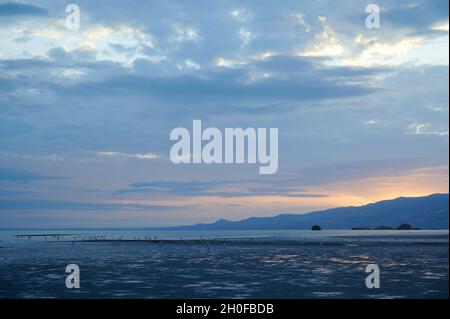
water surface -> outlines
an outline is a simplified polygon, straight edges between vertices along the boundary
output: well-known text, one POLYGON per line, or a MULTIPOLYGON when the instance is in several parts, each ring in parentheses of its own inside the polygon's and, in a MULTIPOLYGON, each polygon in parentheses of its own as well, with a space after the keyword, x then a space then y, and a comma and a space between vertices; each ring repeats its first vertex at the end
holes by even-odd
POLYGON ((180 232, 141 230, 49 230, 20 231, 0 231, 0 298, 7 298, 448 298, 448 231, 270 231, 180 232), (81 271, 81 289, 67 289, 65 285, 65 266, 72 263, 78 264, 81 271), (369 289, 365 287, 366 266, 373 263, 378 264, 381 271, 381 289, 369 289), (14 235, 27 235, 18 238, 14 235))

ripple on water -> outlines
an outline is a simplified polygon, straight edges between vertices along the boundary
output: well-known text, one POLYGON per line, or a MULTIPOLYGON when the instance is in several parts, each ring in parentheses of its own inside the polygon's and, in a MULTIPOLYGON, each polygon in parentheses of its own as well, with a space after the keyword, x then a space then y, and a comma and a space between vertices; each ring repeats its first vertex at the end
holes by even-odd
POLYGON ((227 245, 226 249, 219 247, 186 249, 181 245, 167 245, 162 248, 145 244, 141 246, 106 244, 100 245, 85 243, 68 247, 63 243, 46 244, 38 246, 21 245, 7 254, 8 260, 0 259, 0 297, 41 298, 81 296, 86 297, 146 297, 183 298, 194 297, 201 298, 214 297, 255 298, 273 297, 284 298, 346 298, 350 297, 367 298, 387 298, 448 297, 448 247, 443 245, 421 247, 417 245, 339 247, 270 245, 266 246, 242 245, 227 245), (66 261, 79 264, 82 272, 82 291, 68 293, 64 286, 66 261), (382 291, 368 291, 364 284, 366 265, 373 262, 379 264, 382 271, 387 269, 382 278, 382 291))

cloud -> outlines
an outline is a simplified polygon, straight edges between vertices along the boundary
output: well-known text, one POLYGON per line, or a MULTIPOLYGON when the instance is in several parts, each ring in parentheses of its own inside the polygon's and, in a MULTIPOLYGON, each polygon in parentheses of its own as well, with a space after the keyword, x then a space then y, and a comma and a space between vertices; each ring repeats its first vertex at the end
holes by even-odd
POLYGON ((301 13, 292 13, 291 12, 290 17, 294 25, 299 25, 304 28, 305 32, 310 32, 311 30, 311 26, 307 21, 305 14, 301 13))
POLYGON ((411 157, 388 158, 375 160, 356 161, 352 161, 340 163, 331 163, 327 165, 313 166, 302 168, 290 177, 292 183, 298 183, 299 186, 307 187, 316 186, 339 182, 349 182, 365 178, 378 177, 406 176, 412 171, 424 168, 439 167, 448 164, 448 160, 437 157, 421 155, 423 156, 411 157))
POLYGON ((232 18, 242 23, 250 21, 254 18, 254 16, 248 9, 242 8, 238 8, 240 9, 234 9, 229 13, 232 18))
POLYGON ((55 176, 51 176, 43 175, 38 173, 32 172, 26 170, 14 169, 2 167, 0 167, 0 181, 26 182, 30 181, 39 180, 65 179, 68 177, 55 176))
POLYGON ((202 67, 200 65, 188 59, 186 59, 186 60, 182 62, 177 64, 177 68, 181 70, 198 70, 202 67))
POLYGON ((440 22, 436 23, 432 26, 432 30, 443 31, 449 31, 449 22, 448 20, 445 22, 440 22))
POLYGON ((343 59, 343 64, 346 65, 363 67, 399 65, 412 60, 408 58, 408 53, 412 50, 420 46, 423 40, 418 37, 413 37, 405 38, 395 42, 388 43, 384 43, 378 39, 366 39, 360 35, 355 39, 355 43, 361 46, 361 49, 357 50, 343 59))
POLYGON ((315 35, 315 40, 304 48, 296 53, 298 56, 315 57, 323 57, 328 65, 336 65, 371 68, 381 66, 396 66, 404 64, 448 64, 448 59, 443 58, 445 48, 448 47, 448 35, 446 34, 440 37, 430 39, 422 35, 417 34, 413 35, 403 35, 392 38, 388 38, 360 33, 353 37, 343 34, 339 34, 333 30, 328 25, 324 25, 323 31, 315 35))
MULTIPOLYGON (((208 112, 214 111, 214 105, 221 113, 228 109, 221 106, 228 103, 229 110, 233 111, 232 105, 246 105, 274 101, 286 103, 293 101, 313 101, 364 95, 372 92, 377 89, 362 84, 369 73, 381 72, 381 70, 371 70, 366 73, 340 67, 331 67, 323 68, 313 59, 294 57, 273 56, 263 61, 254 61, 241 66, 230 69, 223 69, 195 70, 196 74, 178 74, 171 76, 154 76, 136 72, 132 74, 120 72, 99 81, 91 81, 76 83, 72 86, 61 86, 53 83, 54 89, 64 94, 78 95, 97 96, 105 94, 123 95, 136 95, 150 99, 157 99, 164 103, 174 103, 182 106, 184 113, 189 112, 189 108, 202 106, 208 104, 208 112), (259 73, 271 73, 269 77, 254 77, 259 73), (333 75, 337 76, 331 79, 325 75, 333 75), (291 62, 290 72, 285 73, 289 66, 291 62), (341 82, 338 76, 346 79, 341 82)), ((180 114, 181 109, 175 108, 175 114, 180 114)), ((138 65, 135 70, 140 70, 138 65)))
POLYGON ((174 41, 179 42, 191 42, 189 41, 195 42, 201 40, 201 37, 198 32, 194 28, 181 26, 182 25, 174 25, 175 34, 174 37, 174 41))
POLYGON ((180 207, 165 205, 153 205, 131 204, 107 203, 80 202, 64 201, 36 200, 4 200, 0 199, 0 210, 42 210, 85 211, 168 211, 180 209, 180 207))
POLYGON ((96 152, 96 155, 100 157, 121 158, 130 158, 146 160, 152 160, 157 158, 159 156, 155 153, 150 153, 152 152, 146 153, 126 153, 114 151, 99 151, 101 152, 96 152))
POLYGON ((298 187, 287 186, 275 188, 273 187, 261 187, 265 183, 257 180, 238 180, 234 181, 228 180, 215 180, 213 181, 166 181, 138 182, 130 184, 128 188, 117 191, 116 194, 169 194, 183 196, 211 196, 229 198, 264 196, 280 196, 296 198, 321 198, 328 196, 325 194, 303 193, 298 191, 298 187), (259 187, 252 187, 252 185, 258 185, 259 187))
POLYGON ((76 32, 58 24, 42 26, 42 23, 26 21, 23 25, 6 27, 0 31, 2 38, 2 49, 3 59, 27 59, 31 58, 52 59, 64 57, 73 59, 82 54, 92 61, 109 61, 128 67, 137 59, 142 59, 154 62, 164 58, 156 52, 153 36, 149 33, 139 28, 128 25, 111 26, 99 24, 88 24, 76 32))
POLYGON ((430 123, 412 123, 407 127, 413 130, 414 134, 419 135, 431 135, 444 136, 448 136, 449 134, 448 128, 447 130, 437 130, 432 128, 430 123))
POLYGON ((203 196, 214 196, 228 198, 234 198, 257 197, 261 197, 274 196, 278 197, 297 198, 315 198, 319 199, 328 197, 328 194, 304 193, 289 193, 284 190, 271 191, 261 190, 258 191, 254 190, 247 190, 249 191, 237 192, 218 192, 212 193, 214 192, 204 194, 203 196))
POLYGON ((182 195, 197 195, 195 196, 213 194, 213 189, 235 184, 242 183, 242 181, 214 180, 216 181, 163 181, 141 182, 131 183, 128 188, 117 191, 116 194, 139 193, 164 193, 182 195))
POLYGON ((323 31, 317 34, 314 42, 307 48, 297 53, 300 56, 325 57, 330 57, 337 56, 341 55, 344 51, 344 45, 339 39, 336 33, 328 26, 324 25, 323 31))
POLYGON ((6 3, 0 4, 0 16, 22 16, 26 15, 31 16, 46 16, 48 12, 44 9, 40 7, 34 5, 17 3, 15 2, 10 2, 6 3))
POLYGON ((423 0, 417 1, 414 4, 399 6, 395 8, 382 12, 382 18, 384 22, 391 24, 397 27, 400 26, 414 29, 416 34, 426 32, 431 29, 438 23, 448 21, 449 2, 445 0, 426 1, 423 0))
POLYGON ((247 46, 250 42, 253 36, 251 32, 244 28, 241 28, 238 33, 240 38, 241 38, 242 42, 241 47, 243 47, 247 46))

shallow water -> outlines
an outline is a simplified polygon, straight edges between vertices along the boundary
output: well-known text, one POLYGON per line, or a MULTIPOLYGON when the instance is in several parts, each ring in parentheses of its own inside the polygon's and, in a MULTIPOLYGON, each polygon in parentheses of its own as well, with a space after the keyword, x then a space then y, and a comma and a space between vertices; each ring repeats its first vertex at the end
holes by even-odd
MULTIPOLYGON (((68 242, 63 242, 65 237, 43 239, 42 237, 18 240, 11 235, 23 232, 3 232, 0 253, 0 298, 220 298, 448 298, 448 236, 436 232, 429 235, 409 233, 383 235, 381 240, 374 240, 381 236, 369 236, 368 233, 342 236, 332 232, 319 234, 307 232, 298 232, 294 235, 283 232, 266 234, 261 232, 220 233, 218 237, 252 238, 250 242, 241 241, 217 242, 210 240, 191 242, 183 240, 178 243, 160 244, 153 242, 123 242, 119 241, 81 242, 72 242, 75 235, 67 236, 68 242), (65 266, 72 263, 79 264, 81 275, 81 289, 67 289, 65 285, 65 266), (365 287, 366 266, 373 263, 378 264, 381 272, 379 289, 369 289, 365 287), (399 236, 405 236, 408 240, 399 240, 399 236), (285 241, 286 237, 295 240, 285 241)), ((154 237, 155 233, 127 233, 131 238, 154 237)), ((183 234, 184 238, 206 238, 206 234, 193 232, 190 237, 183 234)), ((165 233, 165 238, 180 238, 180 233, 165 233)), ((121 236, 118 230, 107 235, 117 239, 121 236)), ((103 236, 98 232, 92 236, 103 236)), ((164 237, 159 232, 157 238, 164 237)))

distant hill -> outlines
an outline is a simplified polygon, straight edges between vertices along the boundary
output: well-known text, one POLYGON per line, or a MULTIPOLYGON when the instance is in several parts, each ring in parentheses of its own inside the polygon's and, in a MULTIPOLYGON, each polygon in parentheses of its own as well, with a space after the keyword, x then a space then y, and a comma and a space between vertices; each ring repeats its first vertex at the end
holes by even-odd
POLYGON ((402 224, 409 224, 415 227, 423 229, 448 229, 449 221, 449 194, 434 194, 423 197, 402 197, 390 200, 386 200, 358 207, 346 207, 336 208, 304 214, 283 214, 272 217, 253 217, 243 220, 234 222, 223 219, 211 224, 200 224, 185 226, 171 227, 172 230, 253 230, 276 229, 310 229, 312 225, 318 224, 324 229, 350 229, 353 227, 368 227, 373 228, 381 225, 386 226, 396 227, 402 224))

